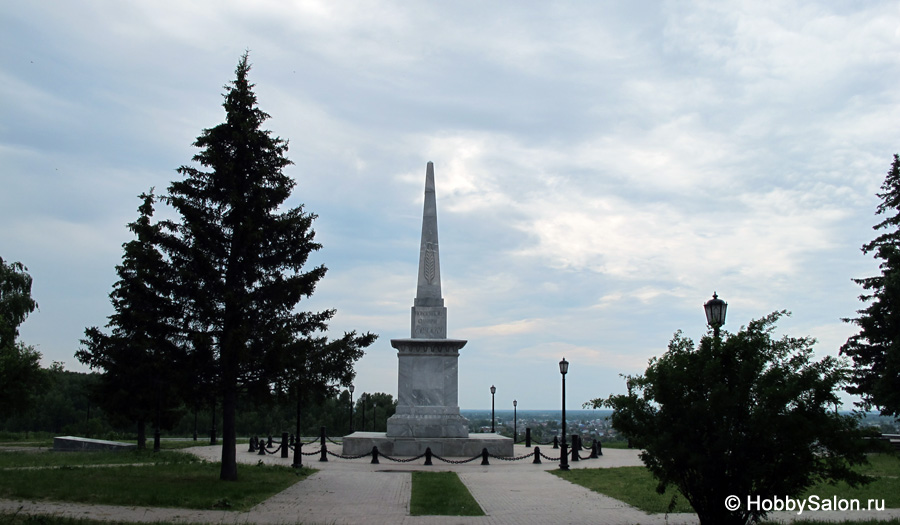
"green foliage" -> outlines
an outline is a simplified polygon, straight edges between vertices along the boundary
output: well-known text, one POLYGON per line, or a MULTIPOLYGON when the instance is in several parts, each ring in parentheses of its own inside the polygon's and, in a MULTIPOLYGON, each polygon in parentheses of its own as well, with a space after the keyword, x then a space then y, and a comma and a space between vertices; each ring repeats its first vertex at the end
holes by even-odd
POLYGON ((873 407, 880 409, 882 414, 900 418, 900 324, 900 156, 895 154, 893 162, 881 187, 883 191, 877 195, 882 199, 875 214, 887 216, 872 228, 883 232, 861 248, 864 254, 872 253, 880 261, 881 276, 853 280, 866 291, 859 298, 867 307, 858 311, 859 317, 843 320, 859 327, 860 331, 849 339, 841 348, 841 353, 851 357, 854 367, 853 384, 847 388, 848 393, 859 395, 862 399, 861 406, 867 410, 873 407))
POLYGON ((855 486, 867 479, 850 467, 865 460, 856 419, 829 410, 838 400, 836 391, 846 380, 845 364, 831 356, 813 362, 812 338, 773 338, 774 325, 785 312, 776 312, 720 339, 705 335, 697 346, 678 331, 663 356, 652 359, 643 376, 626 376, 627 394, 592 400, 595 409, 604 405, 613 409, 612 425, 632 441, 633 446, 645 450, 640 457, 659 482, 658 491, 673 484, 692 505, 703 523, 742 523, 764 516, 764 512, 743 509, 730 514, 722 503, 728 495, 797 496, 819 480, 844 480, 855 486))
POLYGON ((295 308, 302 298, 311 296, 327 269, 323 266, 304 270, 309 254, 320 249, 311 226, 316 216, 305 212, 302 206, 284 208, 296 182, 282 171, 292 163, 286 156, 288 143, 260 126, 270 117, 260 109, 248 77, 250 66, 245 52, 224 95, 225 122, 203 131, 194 144, 200 151, 192 159, 201 167, 183 166, 178 169, 183 178, 170 184, 165 201, 177 211, 181 222, 165 222, 167 234, 160 243, 178 271, 174 293, 182 318, 183 340, 189 348, 189 368, 196 371, 195 385, 221 398, 223 447, 221 479, 237 479, 235 452, 236 407, 241 391, 258 401, 268 398, 272 391, 299 399, 353 380, 353 364, 376 337, 371 334, 346 333, 342 339, 330 340, 323 335, 335 311, 305 312, 295 308))
POLYGON ((386 422, 396 411, 397 403, 390 394, 378 392, 379 393, 363 393, 356 401, 354 409, 354 430, 360 430, 378 432, 386 432, 386 422))
POLYGON ((31 406, 43 382, 44 376, 40 367, 41 354, 32 347, 21 342, 16 342, 7 345, 0 345, 0 417, 23 413, 31 406))
POLYGON ((7 265, 0 256, 0 347, 13 345, 18 337, 18 327, 22 324, 29 314, 39 306, 31 296, 32 278, 27 272, 27 268, 21 262, 14 262, 7 265))
POLYGON ((32 346, 17 341, 19 333, 18 329, 30 313, 37 309, 37 304, 31 296, 32 279, 25 266, 18 262, 6 264, 0 256, 0 417, 19 414, 28 409, 43 379, 40 369, 41 354, 32 346))
POLYGON ((414 516, 431 515, 465 516, 481 516, 486 515, 455 472, 446 471, 444 472, 412 472, 412 486, 410 502, 410 515, 414 516))

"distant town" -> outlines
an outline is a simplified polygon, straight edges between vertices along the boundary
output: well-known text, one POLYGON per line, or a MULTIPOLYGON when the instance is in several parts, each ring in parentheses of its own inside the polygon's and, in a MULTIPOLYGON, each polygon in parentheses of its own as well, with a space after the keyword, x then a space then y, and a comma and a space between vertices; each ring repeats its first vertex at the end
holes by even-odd
MULTIPOLYGON (((562 410, 518 410, 515 414, 510 410, 496 410, 495 415, 494 430, 505 436, 513 437, 513 428, 517 429, 516 436, 518 440, 523 440, 527 428, 531 428, 532 439, 541 442, 548 442, 560 434, 562 410)), ((566 410, 566 435, 579 434, 585 439, 600 439, 603 443, 624 440, 611 425, 609 418, 612 414, 612 410, 566 410)), ((869 427, 881 434, 900 434, 900 421, 877 413, 869 413, 864 415, 861 421, 861 427, 869 427)), ((469 420, 469 432, 474 433, 491 433, 491 410, 471 410, 461 409, 461 414, 469 420)))

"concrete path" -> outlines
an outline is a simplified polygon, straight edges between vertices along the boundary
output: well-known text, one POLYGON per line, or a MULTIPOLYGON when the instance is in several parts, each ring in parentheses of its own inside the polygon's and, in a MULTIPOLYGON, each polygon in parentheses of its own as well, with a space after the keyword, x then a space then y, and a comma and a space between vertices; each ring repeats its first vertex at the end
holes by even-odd
MULTIPOLYGON (((319 470, 314 475, 276 495, 247 512, 209 511, 0 500, 0 510, 7 512, 48 513, 71 517, 89 517, 108 521, 204 523, 319 524, 401 524, 405 525, 506 524, 524 525, 533 524, 698 524, 694 514, 649 515, 621 502, 569 483, 545 471, 558 468, 558 462, 545 461, 540 465, 531 464, 531 459, 512 462, 491 459, 491 465, 483 466, 477 461, 460 466, 434 461, 434 466, 424 466, 422 459, 409 463, 396 463, 383 459, 379 465, 372 465, 369 459, 345 460, 329 456, 329 462, 318 462, 318 456, 304 456, 304 464, 319 470), (409 516, 410 471, 455 471, 487 514, 482 517, 409 516)), ((636 450, 606 449, 602 458, 571 463, 571 468, 603 468, 640 465, 636 450)), ((801 518, 831 519, 900 517, 900 510, 889 510, 879 513, 805 513, 801 518)), ((265 463, 289 465, 292 460, 273 456, 262 457, 238 448, 238 461, 247 464, 265 463)), ((186 449, 206 459, 218 462, 221 451, 219 446, 186 449)), ((797 517, 789 513, 774 513, 771 518, 790 520, 797 517)), ((558 452, 542 446, 545 455, 556 457, 558 452)), ((518 456, 531 451, 519 445, 515 449, 518 456)), ((304 448, 317 449, 316 444, 304 448)))

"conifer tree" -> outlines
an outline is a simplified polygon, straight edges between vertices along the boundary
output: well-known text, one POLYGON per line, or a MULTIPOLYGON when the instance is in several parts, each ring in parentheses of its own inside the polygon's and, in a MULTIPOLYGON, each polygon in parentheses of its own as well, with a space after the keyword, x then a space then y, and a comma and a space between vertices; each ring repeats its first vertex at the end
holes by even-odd
POLYGON ((864 254, 872 253, 880 262, 881 275, 853 280, 866 291, 858 297, 867 307, 857 311, 860 317, 843 320, 859 326, 860 332, 848 339, 841 349, 841 353, 851 357, 854 366, 853 385, 847 388, 847 392, 861 396, 863 409, 877 407, 883 415, 900 417, 900 157, 895 153, 892 165, 881 187, 882 192, 877 194, 881 201, 875 213, 886 217, 872 228, 882 233, 861 248, 864 254))
POLYGON ((139 448, 145 446, 145 426, 148 421, 154 421, 154 450, 160 450, 159 431, 176 423, 181 403, 179 393, 186 381, 182 373, 185 360, 183 346, 178 343, 178 333, 174 328, 179 317, 172 298, 174 275, 171 265, 158 248, 161 230, 160 224, 152 222, 155 198, 152 190, 140 196, 139 218, 128 226, 136 238, 123 245, 123 260, 115 269, 119 278, 110 294, 114 312, 109 318, 107 334, 96 327, 87 328, 76 358, 83 363, 103 371, 94 399, 108 412, 137 423, 139 448))
POLYGON ((227 86, 224 96, 225 122, 202 132, 194 144, 200 150, 192 160, 201 167, 183 166, 177 170, 184 178, 171 183, 166 201, 180 214, 181 221, 168 223, 167 251, 179 272, 177 297, 184 316, 185 340, 197 345, 192 351, 195 357, 201 349, 211 350, 194 360, 195 372, 212 378, 214 393, 221 399, 223 444, 220 479, 237 480, 235 421, 236 402, 241 391, 257 399, 270 395, 280 385, 294 384, 302 392, 303 386, 296 377, 303 370, 315 370, 317 365, 303 359, 328 345, 328 360, 338 362, 344 373, 332 378, 344 383, 352 379, 353 362, 361 355, 360 349, 375 340, 371 333, 358 336, 353 332, 333 343, 321 337, 334 310, 310 313, 294 310, 302 298, 311 296, 327 269, 323 265, 304 271, 309 254, 321 248, 311 227, 316 215, 304 212, 302 205, 291 208, 283 207, 296 183, 282 171, 292 163, 286 157, 288 143, 261 127, 270 116, 257 107, 257 98, 248 79, 250 68, 246 52, 237 64, 235 80, 227 86))

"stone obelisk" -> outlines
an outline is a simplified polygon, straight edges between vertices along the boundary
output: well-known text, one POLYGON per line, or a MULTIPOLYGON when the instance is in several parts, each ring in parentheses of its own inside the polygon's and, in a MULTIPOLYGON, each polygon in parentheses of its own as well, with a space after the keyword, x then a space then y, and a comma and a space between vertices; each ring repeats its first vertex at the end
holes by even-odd
POLYGON ((458 403, 458 365, 459 351, 468 341, 447 338, 447 312, 441 292, 440 265, 434 173, 433 163, 429 162, 426 171, 425 192, 416 295, 411 312, 411 336, 407 339, 391 339, 391 345, 398 350, 398 404, 396 413, 387 422, 387 436, 419 438, 464 438, 468 436, 468 421, 460 415, 458 403))
POLYGON ((468 434, 468 421, 461 416, 458 404, 458 362, 460 350, 468 341, 447 338, 447 310, 442 297, 434 174, 433 164, 429 162, 426 170, 425 193, 416 295, 411 312, 411 338, 391 339, 391 346, 397 350, 398 362, 398 403, 396 413, 387 420, 387 433, 358 431, 344 438, 342 448, 345 455, 360 455, 369 453, 376 447, 383 455, 414 456, 424 454, 428 448, 436 455, 448 457, 472 457, 487 449, 489 453, 500 456, 513 456, 513 439, 494 434, 468 434))

